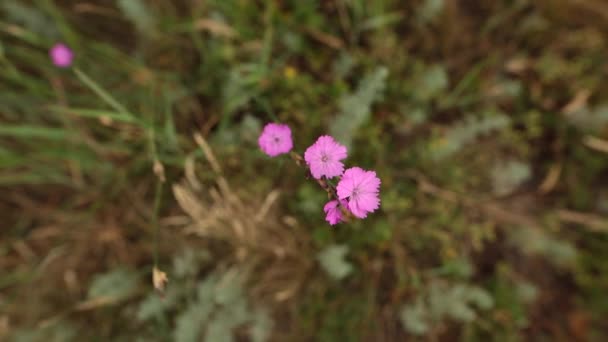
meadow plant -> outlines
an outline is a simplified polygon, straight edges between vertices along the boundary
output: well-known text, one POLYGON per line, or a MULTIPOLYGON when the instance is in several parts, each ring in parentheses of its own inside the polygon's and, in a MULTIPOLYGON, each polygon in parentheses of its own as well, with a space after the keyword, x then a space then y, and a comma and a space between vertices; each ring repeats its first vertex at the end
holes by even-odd
POLYGON ((54 65, 61 68, 66 68, 71 66, 73 61, 74 56, 72 50, 66 45, 62 43, 57 43, 49 50, 49 54, 54 65))
POLYGON ((347 148, 335 141, 333 137, 329 136, 322 136, 317 139, 318 140, 305 151, 304 158, 309 168, 312 175, 315 179, 321 179, 321 177, 331 178, 342 175, 344 169, 344 164, 340 161, 347 157, 347 148))
POLYGON ((331 225, 347 221, 350 217, 363 218, 380 207, 379 189, 381 182, 374 171, 368 171, 358 167, 354 167, 344 170, 343 160, 347 158, 347 148, 328 135, 321 136, 310 146, 306 150, 303 158, 297 153, 292 151, 293 144, 290 128, 284 124, 269 123, 264 128, 258 140, 259 146, 264 153, 272 157, 290 152, 297 164, 306 168, 308 172, 327 193, 330 200, 323 209, 326 215, 326 221, 331 225), (331 178, 339 177, 337 184, 332 183, 331 178))
POLYGON ((258 140, 259 145, 263 152, 267 154, 268 156, 273 157, 290 152, 293 146, 290 127, 284 124, 269 123, 264 127, 263 131, 258 140))
POLYGON ((326 203, 323 209, 326 214, 326 220, 330 225, 334 225, 342 221, 342 214, 341 207, 347 208, 348 202, 342 199, 339 203, 337 200, 331 200, 327 203, 326 203))
POLYGON ((337 193, 340 200, 348 200, 348 208, 353 215, 359 218, 365 218, 367 214, 372 212, 379 208, 380 202, 378 195, 380 183, 380 179, 376 175, 375 171, 367 171, 358 167, 354 167, 346 170, 337 186, 337 193))

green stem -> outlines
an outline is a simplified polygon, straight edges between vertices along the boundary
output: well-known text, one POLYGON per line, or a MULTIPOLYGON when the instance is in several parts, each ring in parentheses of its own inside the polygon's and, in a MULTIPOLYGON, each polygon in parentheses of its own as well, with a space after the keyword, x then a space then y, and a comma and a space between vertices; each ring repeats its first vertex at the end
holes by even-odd
POLYGON ((154 267, 158 267, 160 236, 160 227, 158 221, 159 212, 161 203, 163 184, 161 180, 157 180, 156 184, 155 193, 154 204, 153 221, 152 221, 154 229, 154 267))

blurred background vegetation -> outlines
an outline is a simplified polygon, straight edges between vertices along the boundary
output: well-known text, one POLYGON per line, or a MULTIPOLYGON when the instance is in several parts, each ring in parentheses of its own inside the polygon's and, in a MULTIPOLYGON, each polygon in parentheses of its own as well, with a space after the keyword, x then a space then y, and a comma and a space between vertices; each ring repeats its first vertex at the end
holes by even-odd
POLYGON ((602 341, 608 339, 608 58, 608 4, 602 0, 376 0, 286 1, 278 0, 2 0, 0 8, 0 341, 489 341, 602 341), (256 141, 263 124, 273 121, 288 123, 294 132, 295 149, 301 152, 320 135, 329 133, 350 147, 348 164, 376 170, 382 181, 380 210, 364 220, 330 227, 324 220, 325 193, 286 157, 270 159, 259 151, 256 141), (51 63, 47 50, 57 42, 66 42, 76 53, 73 67, 61 70, 51 63), (166 272, 170 282, 161 294, 153 289, 152 266, 166 272))

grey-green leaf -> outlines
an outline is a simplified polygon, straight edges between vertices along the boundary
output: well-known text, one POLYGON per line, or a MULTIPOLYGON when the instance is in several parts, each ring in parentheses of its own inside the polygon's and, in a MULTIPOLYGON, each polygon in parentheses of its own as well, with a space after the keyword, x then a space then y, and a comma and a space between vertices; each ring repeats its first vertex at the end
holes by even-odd
POLYGON ((318 258, 319 261, 324 270, 333 278, 339 280, 349 275, 353 270, 353 266, 345 259, 348 252, 348 247, 344 245, 333 245, 328 247, 319 253, 318 258))
POLYGON ((378 67, 372 72, 366 75, 360 83, 355 92, 341 97, 339 101, 340 112, 330 126, 330 131, 333 137, 349 148, 352 143, 353 137, 357 130, 369 117, 371 113, 371 106, 380 96, 384 90, 388 73, 388 69, 384 67, 378 67))
POLYGON ((104 274, 99 275, 95 277, 89 289, 88 294, 89 298, 107 297, 113 299, 120 299, 129 296, 136 288, 138 278, 135 272, 136 271, 119 268, 104 274))
POLYGON ((140 0, 118 0, 117 4, 120 9, 127 18, 134 23, 139 32, 146 34, 149 34, 154 32, 156 28, 156 18, 150 10, 144 1, 140 0))

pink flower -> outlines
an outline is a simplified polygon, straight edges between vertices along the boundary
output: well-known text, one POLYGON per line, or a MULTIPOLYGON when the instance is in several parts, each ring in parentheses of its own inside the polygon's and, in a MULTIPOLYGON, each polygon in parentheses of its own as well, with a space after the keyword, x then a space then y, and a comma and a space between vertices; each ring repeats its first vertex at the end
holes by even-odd
MULTIPOLYGON (((326 220, 330 225, 334 225, 342 221, 342 212, 337 200, 332 200, 325 205, 323 210, 326 214, 326 220)), ((345 200, 341 200, 342 207, 347 207, 347 203, 345 200)))
POLYGON ((317 139, 317 141, 306 150, 304 156, 305 160, 309 167, 312 175, 314 178, 319 179, 323 176, 330 178, 341 175, 344 169, 344 164, 340 161, 347 157, 347 148, 335 141, 333 137, 329 136, 322 136, 317 139))
POLYGON ((51 58, 54 65, 61 68, 65 68, 71 66, 73 59, 73 53, 71 49, 62 43, 57 43, 50 49, 49 54, 51 58))
POLYGON ((374 211, 379 208, 380 203, 379 194, 380 179, 376 175, 375 171, 367 171, 358 167, 354 167, 346 170, 343 175, 337 186, 337 194, 340 200, 348 199, 348 208, 357 218, 365 218, 367 214, 374 211))
POLYGON ((263 152, 272 157, 287 153, 292 149, 293 145, 290 127, 284 124, 269 123, 264 127, 263 131, 258 140, 258 143, 263 152))

